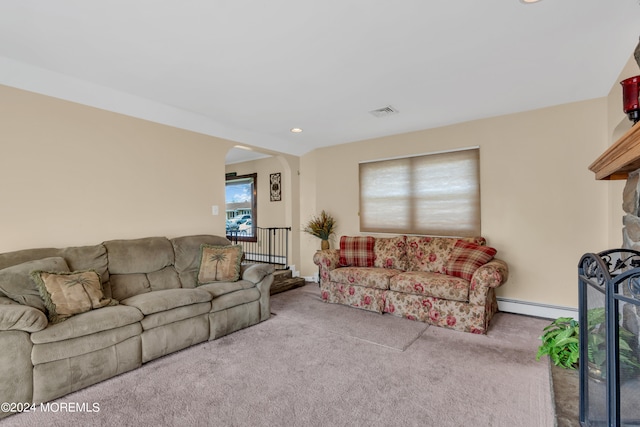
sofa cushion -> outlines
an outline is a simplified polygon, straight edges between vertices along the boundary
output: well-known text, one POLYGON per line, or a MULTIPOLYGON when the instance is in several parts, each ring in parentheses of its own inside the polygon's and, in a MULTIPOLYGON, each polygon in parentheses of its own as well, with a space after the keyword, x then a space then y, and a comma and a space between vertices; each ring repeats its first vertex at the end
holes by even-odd
POLYGON ((178 273, 182 288, 194 288, 198 286, 197 277, 200 265, 201 249, 201 244, 208 244, 220 246, 231 245, 230 241, 224 237, 211 235, 194 235, 179 237, 170 240, 174 248, 175 258, 175 267, 178 273))
POLYGON ((340 239, 340 248, 339 265, 342 266, 367 267, 372 267, 374 260, 374 250, 375 238, 368 236, 342 236, 340 239))
POLYGON ((141 294, 122 300, 121 304, 138 308, 145 316, 151 314, 193 304, 211 301, 212 297, 210 293, 200 289, 169 289, 141 294))
POLYGON ((385 290, 390 288, 390 278, 402 272, 401 271, 392 269, 369 267, 342 267, 330 271, 329 276, 330 281, 347 285, 357 285, 365 287, 381 289, 385 290))
POLYGON ((214 299, 223 295, 245 289, 255 288, 255 283, 245 280, 239 280, 234 282, 215 282, 199 286, 198 288, 206 291, 210 293, 214 299))
POLYGON ((200 264, 201 244, 207 244, 221 246, 231 245, 230 241, 224 237, 211 235, 195 235, 191 236, 185 236, 171 239, 175 255, 175 266, 179 274, 180 272, 199 269, 200 264))
POLYGON ((204 303, 199 303, 175 308, 168 310, 144 316, 141 323, 143 330, 147 330, 188 319, 208 313, 211 309, 211 304, 208 302, 204 303))
MULTIPOLYGON (((99 275, 106 293, 106 296, 111 297, 105 286, 109 278, 108 261, 106 249, 102 244, 96 245, 64 248, 60 250, 60 256, 64 258, 68 266, 70 271, 79 271, 92 270, 96 271, 99 275)), ((48 271, 59 271, 57 270, 45 270, 48 271)))
POLYGON ((408 266, 407 270, 412 271, 421 271, 446 274, 446 266, 453 248, 457 240, 454 238, 417 236, 407 236, 407 256, 408 266))
POLYGON ((45 313, 46 309, 38 289, 31 276, 31 272, 37 270, 68 272, 69 270, 67 263, 62 257, 49 257, 42 259, 29 261, 9 267, 0 270, 0 295, 3 294, 17 303, 33 307, 45 313))
POLYGON ((112 274, 110 280, 111 291, 114 299, 121 300, 143 293, 160 290, 171 289, 176 289, 181 287, 181 283, 177 273, 173 266, 169 266, 157 271, 146 273, 112 274))
POLYGON ((93 270, 73 272, 49 272, 35 270, 31 275, 37 286, 46 308, 49 321, 54 324, 62 321, 76 314, 111 305, 116 305, 117 301, 104 297, 100 276, 93 270))
POLYGON ((79 314, 68 319, 64 322, 53 325, 49 325, 46 329, 30 334, 31 341, 35 344, 39 344, 66 340, 79 337, 93 334, 99 332, 118 328, 139 322, 143 318, 143 314, 137 308, 121 305, 115 305, 79 314))
POLYGON ((181 284, 176 270, 174 266, 168 266, 160 270, 152 272, 146 273, 149 283, 150 287, 152 291, 181 288, 181 284))
POLYGON ((461 278, 438 273, 414 271, 408 272, 402 272, 390 279, 390 290, 400 292, 406 294, 413 294, 433 297, 456 301, 468 301, 470 282, 461 278))
POLYGON ((113 298, 121 301, 139 294, 151 292, 151 287, 147 275, 144 273, 132 273, 130 274, 111 274, 110 279, 110 285, 113 298))
POLYGON ((470 281, 474 273, 477 269, 491 260, 497 252, 496 249, 486 246, 482 246, 472 243, 458 240, 452 251, 451 256, 447 264, 446 269, 447 274, 462 278, 470 281))
POLYGON ((406 236, 397 236, 399 237, 385 238, 376 238, 374 246, 374 267, 383 268, 387 268, 399 270, 407 270, 406 243, 406 236))
POLYGON ((245 289, 223 295, 212 300, 211 311, 213 313, 239 306, 256 301, 260 299, 260 293, 256 287, 249 289, 245 289))
POLYGON ((238 281, 240 274, 243 250, 241 245, 232 245, 222 246, 203 244, 201 248, 200 266, 198 276, 198 285, 219 281, 227 282, 232 281, 238 281))
POLYGON ((109 241, 103 243, 107 251, 109 265, 108 266, 110 274, 148 273, 160 270, 174 263, 174 256, 173 247, 170 241, 163 237, 151 237, 147 238, 109 241))

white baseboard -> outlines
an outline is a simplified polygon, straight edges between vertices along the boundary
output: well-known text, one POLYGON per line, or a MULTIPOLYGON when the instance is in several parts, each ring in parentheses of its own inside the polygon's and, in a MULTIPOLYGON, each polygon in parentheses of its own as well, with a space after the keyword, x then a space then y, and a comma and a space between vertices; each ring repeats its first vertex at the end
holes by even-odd
POLYGON ((297 270, 295 265, 290 265, 289 268, 292 272, 292 277, 295 278, 299 277, 300 276, 300 272, 297 270))
POLYGON ((508 299, 497 297, 499 311, 539 317, 544 318, 555 319, 559 317, 571 317, 578 321, 578 309, 570 307, 558 306, 543 304, 532 302, 508 299))

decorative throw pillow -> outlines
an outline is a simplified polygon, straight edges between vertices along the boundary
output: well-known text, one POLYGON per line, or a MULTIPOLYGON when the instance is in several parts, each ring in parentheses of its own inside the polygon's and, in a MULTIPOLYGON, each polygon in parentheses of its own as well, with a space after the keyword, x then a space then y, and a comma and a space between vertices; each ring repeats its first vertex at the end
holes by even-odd
POLYGON ((30 274, 37 286, 48 312, 49 321, 53 324, 58 323, 74 315, 110 305, 118 305, 117 301, 104 296, 99 274, 93 270, 70 272, 48 272, 36 270, 30 274))
POLYGON ((202 244, 201 249, 200 265, 198 275, 198 285, 219 281, 231 282, 239 280, 243 254, 242 245, 227 245, 221 246, 202 244))
POLYGON ((487 246, 483 246, 468 242, 458 240, 453 249, 449 260, 446 269, 447 274, 462 278, 470 281, 474 273, 477 269, 491 260, 497 252, 496 249, 487 246))
POLYGON ((370 267, 373 266, 374 258, 374 250, 375 238, 368 236, 355 236, 357 237, 342 236, 340 240, 340 245, 339 262, 340 266, 370 267))
POLYGON ((45 313, 47 308, 44 305, 38 289, 35 285, 30 275, 33 270, 69 272, 69 268, 63 257, 49 257, 41 259, 30 261, 8 267, 0 270, 0 296, 4 295, 17 303, 33 307, 45 313))
POLYGON ((406 236, 402 236, 387 238, 376 238, 374 248, 374 267, 402 270, 407 270, 406 240, 406 236))

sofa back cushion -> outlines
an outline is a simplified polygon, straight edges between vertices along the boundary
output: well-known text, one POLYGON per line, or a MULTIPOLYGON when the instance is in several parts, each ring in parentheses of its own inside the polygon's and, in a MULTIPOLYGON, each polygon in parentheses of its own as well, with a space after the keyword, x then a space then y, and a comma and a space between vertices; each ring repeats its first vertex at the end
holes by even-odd
POLYGON ((398 237, 386 238, 376 238, 374 248, 374 267, 383 268, 395 269, 403 271, 407 269, 406 236, 396 236, 398 237))
POLYGON ((163 269, 167 266, 174 264, 174 255, 173 248, 169 240, 163 237, 150 237, 148 238, 121 240, 113 240, 104 242, 107 252, 109 273, 115 274, 147 273, 163 269))
POLYGON ((31 276, 31 272, 38 270, 49 270, 59 272, 68 272, 69 270, 65 260, 61 257, 49 257, 44 259, 30 261, 4 268, 0 270, 0 296, 5 296, 20 304, 30 306, 40 310, 46 312, 44 302, 36 285, 31 276))
POLYGON ((69 269, 63 271, 95 270, 100 276, 106 297, 110 297, 108 262, 106 250, 102 244, 97 245, 61 248, 40 248, 28 249, 0 254, 0 269, 30 261, 34 261, 46 258, 55 257, 62 257, 65 261, 69 269))
POLYGON ((408 236, 406 245, 407 247, 407 271, 423 271, 443 274, 447 274, 447 266, 453 249, 458 241, 473 243, 481 246, 486 244, 486 240, 482 237, 468 237, 464 238, 446 237, 416 236, 408 236))
POLYGON ((374 266, 374 247, 375 239, 370 236, 342 236, 340 240, 339 266, 370 267, 374 266))
POLYGON ((181 287, 177 272, 173 266, 174 262, 174 251, 171 242, 163 237, 150 237, 148 238, 108 241, 103 243, 108 255, 108 265, 110 277, 111 296, 117 300, 125 299, 138 294, 159 290, 177 288, 181 287))
POLYGON ((447 274, 465 279, 470 281, 474 273, 477 269, 491 260, 497 252, 496 249, 486 246, 482 246, 471 242, 467 242, 462 240, 458 240, 453 249, 449 260, 446 269, 447 274))
POLYGON ((197 278, 200 266, 201 248, 202 244, 222 246, 232 244, 226 237, 211 235, 193 235, 191 236, 184 236, 171 239, 171 243, 174 249, 175 257, 175 267, 183 288, 195 288, 197 285, 197 278))
POLYGON ((457 239, 453 238, 421 236, 407 236, 407 259, 409 271, 419 271, 446 274, 446 267, 449 257, 457 239))
POLYGON ((110 283, 112 298, 121 301, 130 297, 149 292, 154 291, 170 289, 176 289, 181 287, 181 283, 179 279, 178 274, 173 266, 168 266, 163 269, 147 273, 111 274, 110 283))

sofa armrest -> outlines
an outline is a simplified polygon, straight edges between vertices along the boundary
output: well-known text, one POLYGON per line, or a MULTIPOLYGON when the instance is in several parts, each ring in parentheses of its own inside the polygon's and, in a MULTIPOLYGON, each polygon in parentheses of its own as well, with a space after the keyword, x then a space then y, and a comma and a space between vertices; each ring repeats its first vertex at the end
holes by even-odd
POLYGON ((41 311, 32 307, 15 303, 7 303, 4 298, 0 303, 0 331, 7 331, 12 330, 28 332, 36 332, 45 329, 48 324, 47 316, 41 311))
POLYGON ((242 280, 246 280, 251 282, 255 284, 259 283, 264 277, 274 272, 275 268, 272 264, 243 264, 241 267, 241 276, 242 280))
POLYGON ((493 260, 482 266, 475 271, 471 279, 470 288, 469 303, 476 305, 485 305, 488 293, 491 288, 496 288, 503 285, 508 280, 508 266, 505 261, 494 258, 493 260))
POLYGON ((260 321, 267 320, 270 316, 270 289, 274 279, 274 275, 275 267, 270 264, 243 264, 241 267, 241 279, 254 283, 260 294, 259 304, 260 306, 260 321))
POLYGON ((338 249, 328 249, 322 250, 316 252, 313 257, 313 262, 319 267, 319 271, 320 281, 328 280, 330 271, 339 267, 339 255, 340 253, 338 249))

